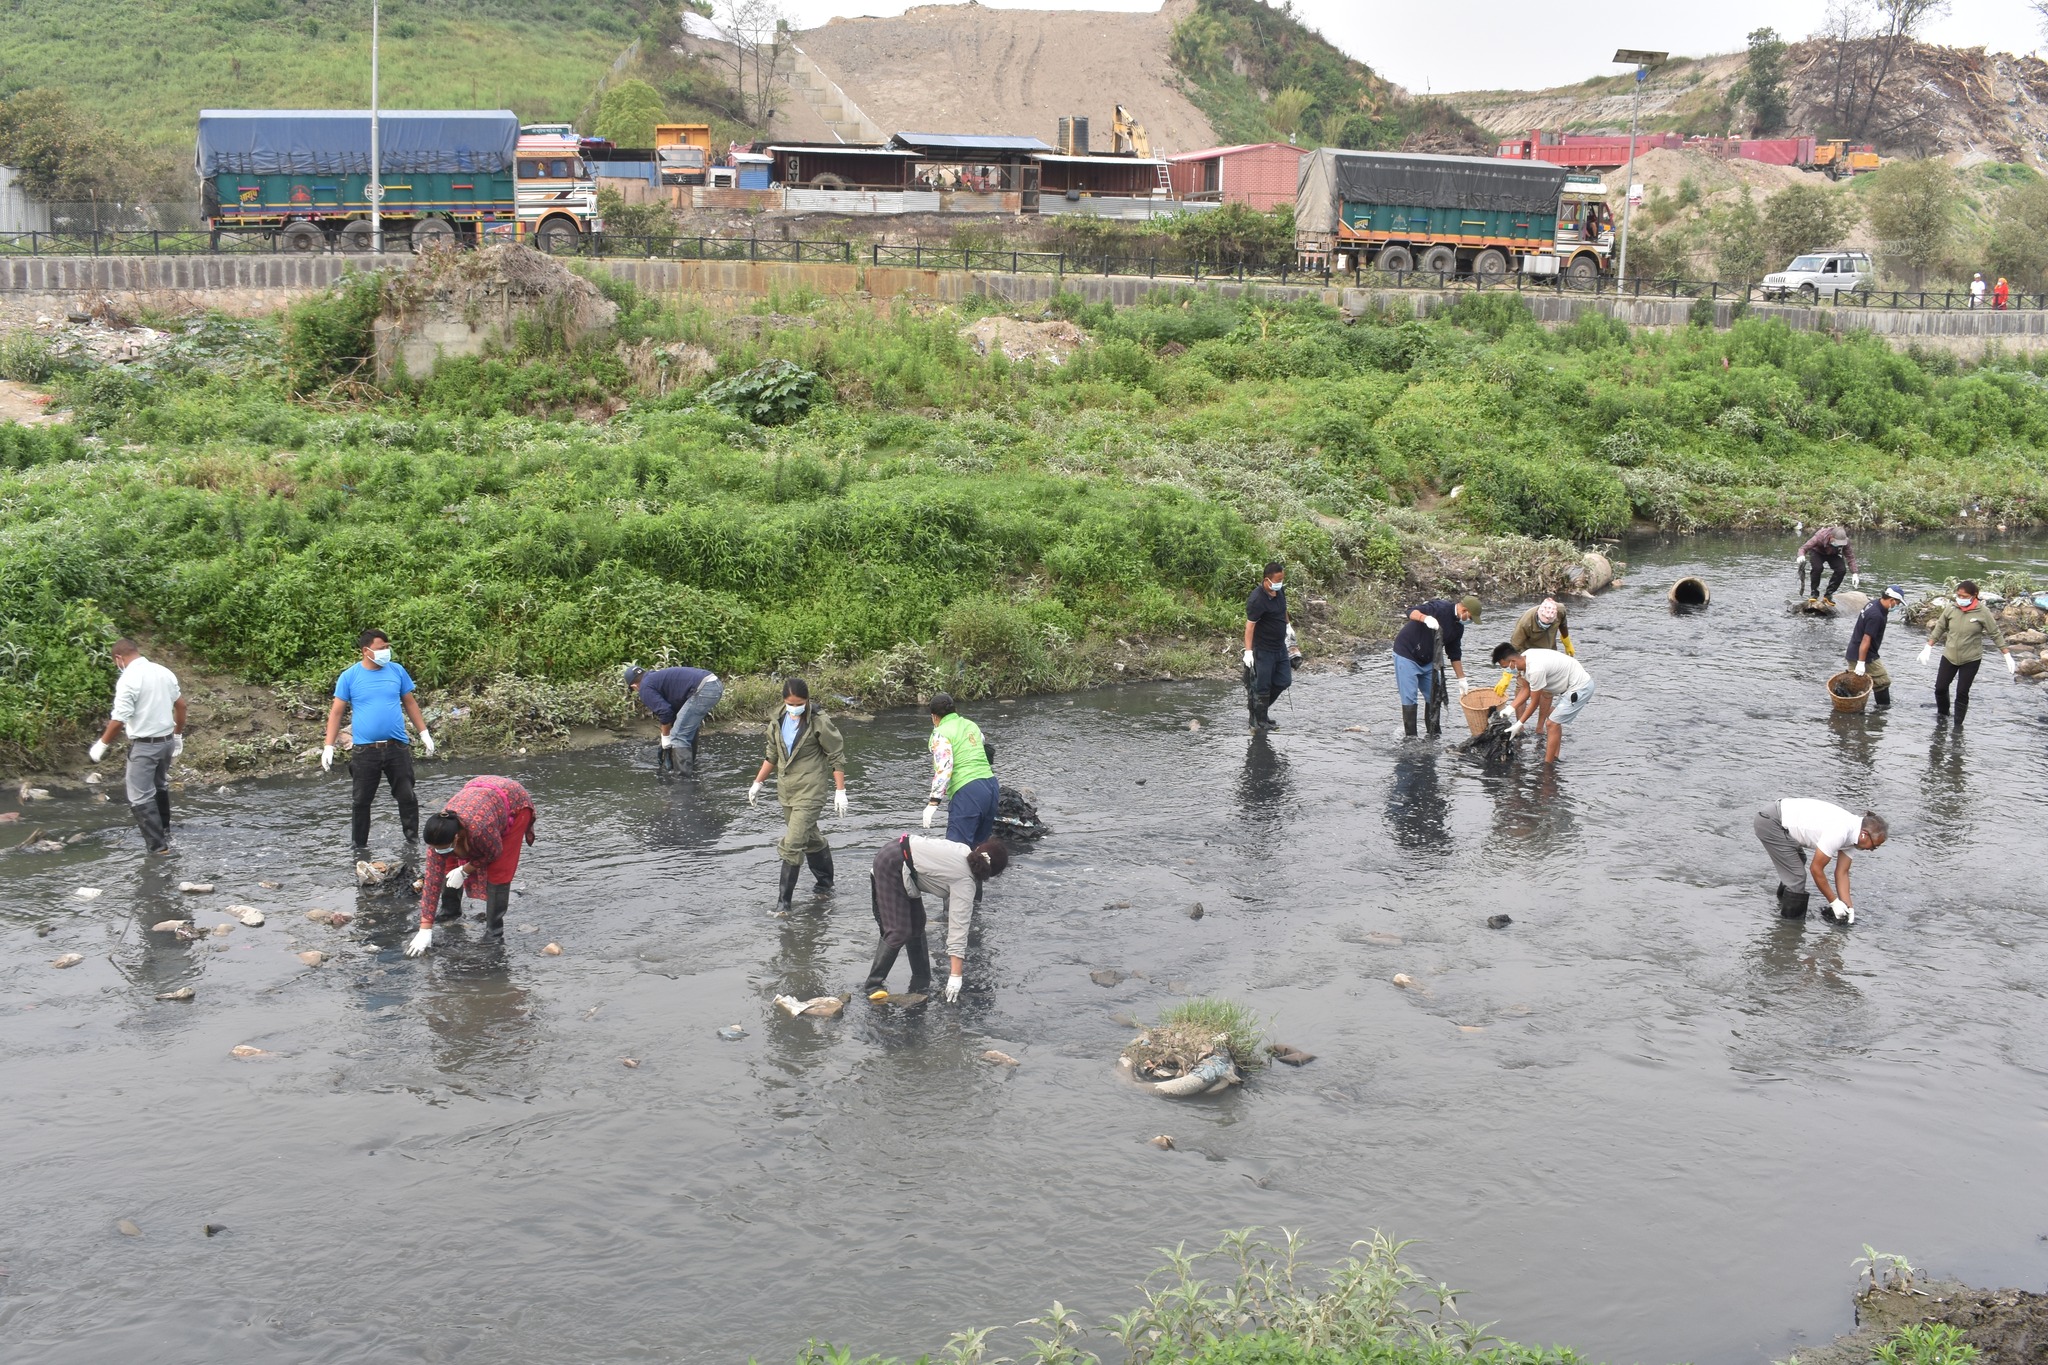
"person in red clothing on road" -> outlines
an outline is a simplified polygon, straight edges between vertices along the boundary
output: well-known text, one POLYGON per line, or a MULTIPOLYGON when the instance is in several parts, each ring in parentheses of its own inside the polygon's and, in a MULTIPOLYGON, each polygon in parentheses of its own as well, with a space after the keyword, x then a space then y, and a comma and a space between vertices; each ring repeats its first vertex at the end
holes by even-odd
POLYGON ((463 894, 485 901, 488 935, 499 937, 523 846, 533 842, 534 808, 525 787, 510 778, 486 775, 471 780, 440 811, 425 822, 422 832, 429 851, 421 889, 420 927, 405 949, 407 956, 418 957, 430 947, 435 919, 460 919, 463 894))

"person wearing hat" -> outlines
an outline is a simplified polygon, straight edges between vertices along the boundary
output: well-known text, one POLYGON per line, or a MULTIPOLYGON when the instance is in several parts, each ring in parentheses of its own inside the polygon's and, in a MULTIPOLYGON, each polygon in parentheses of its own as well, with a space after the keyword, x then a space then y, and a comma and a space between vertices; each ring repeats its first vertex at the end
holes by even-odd
POLYGON ((1801 546, 1795 561, 1801 572, 1802 587, 1808 589, 1806 606, 1810 608, 1833 608, 1833 593, 1838 590, 1846 572, 1853 587, 1860 587, 1860 574, 1857 569, 1855 554, 1848 529, 1840 524, 1822 527, 1801 546), (1821 582, 1825 571, 1832 574, 1826 590, 1822 593, 1821 582))
POLYGON ((1493 650, 1492 661, 1517 673, 1521 684, 1508 708, 1511 717, 1509 736, 1519 736, 1532 720, 1546 738, 1545 762, 1556 762, 1560 752, 1563 726, 1570 723, 1596 695, 1595 680, 1575 658, 1558 651, 1539 649, 1519 650, 1505 641, 1493 650))
MULTIPOLYGON (((1575 658, 1575 648, 1570 635, 1567 614, 1554 599, 1546 597, 1542 602, 1521 614, 1510 634, 1509 642, 1518 651, 1536 648, 1555 650, 1575 658)), ((1513 675, 1504 672, 1494 688, 1496 694, 1505 697, 1513 681, 1513 675)))
POLYGON ((1863 607, 1852 628, 1844 658, 1857 676, 1869 676, 1873 689, 1873 703, 1878 708, 1890 707, 1891 676, 1879 656, 1890 612, 1902 605, 1905 599, 1903 589, 1891 584, 1878 597, 1863 607))
POLYGON ((1446 699, 1447 685, 1435 666, 1439 648, 1455 674, 1457 696, 1462 697, 1468 687, 1462 656, 1462 641, 1465 625, 1480 622, 1480 600, 1469 594, 1456 602, 1447 598, 1432 599, 1410 609, 1406 621, 1393 641, 1394 668, 1402 706, 1404 735, 1417 735, 1416 716, 1418 702, 1426 698, 1426 732, 1433 737, 1441 733, 1441 707, 1446 699))
POLYGON ((694 770, 697 743, 702 723, 723 696, 722 683, 714 673, 685 665, 649 670, 629 662, 622 670, 622 684, 657 718, 661 732, 657 759, 658 767, 678 767, 684 773, 694 770), (683 754, 679 766, 676 757, 678 749, 683 754))

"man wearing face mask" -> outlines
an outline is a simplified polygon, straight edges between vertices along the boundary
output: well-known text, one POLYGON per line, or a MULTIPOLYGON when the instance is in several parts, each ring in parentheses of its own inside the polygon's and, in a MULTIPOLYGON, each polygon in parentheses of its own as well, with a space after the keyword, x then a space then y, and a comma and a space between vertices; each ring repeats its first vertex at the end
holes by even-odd
POLYGON ((1439 680, 1436 673, 1436 656, 1439 645, 1456 678, 1456 697, 1462 697, 1468 688, 1462 656, 1462 640, 1465 624, 1480 621, 1480 603, 1477 596, 1469 595, 1455 602, 1447 598, 1433 599, 1411 609, 1393 644, 1394 665, 1401 703, 1405 736, 1416 736, 1417 703, 1426 700, 1427 733, 1432 736, 1441 734, 1439 680))
POLYGON ((1870 677, 1873 690, 1873 705, 1880 709, 1890 707, 1891 676, 1878 655, 1888 622, 1888 614, 1904 603, 1904 590, 1894 584, 1885 588, 1879 598, 1867 604, 1859 614, 1850 634, 1845 657, 1856 675, 1870 677))
POLYGON ((418 731, 425 754, 431 758, 436 749, 417 702, 413 678, 393 659, 389 639, 382 630, 368 629, 358 639, 362 659, 339 675, 328 717, 321 760, 322 772, 331 771, 340 726, 345 713, 350 721, 353 749, 349 764, 352 780, 352 843, 359 857, 367 854, 372 802, 381 782, 387 782, 398 805, 404 837, 409 844, 419 837, 419 816, 412 755, 404 722, 409 718, 418 731))
POLYGON ((2017 664, 2004 640, 1994 612, 1980 600, 1977 583, 1967 580, 1959 583, 1954 597, 1944 602, 1929 639, 1917 658, 1924 667, 1930 660, 1936 644, 1943 646, 1935 687, 1938 721, 1949 719, 1951 682, 1955 685, 1954 722, 1959 726, 1966 718, 1971 688, 1983 657, 1985 638, 1989 638, 2002 653, 2010 675, 2017 675, 2017 664))
POLYGON ((808 862, 819 890, 830 890, 835 877, 831 848, 820 832, 819 820, 829 794, 836 815, 843 817, 847 812, 842 736, 833 723, 810 705, 806 679, 792 675, 785 683, 783 712, 767 726, 765 758, 746 797, 753 806, 771 772, 777 774, 778 797, 787 825, 777 848, 782 862, 777 908, 786 911, 792 903, 795 886, 803 866, 808 862))
POLYGON ((1247 604, 1242 663, 1246 675, 1251 729, 1279 729, 1268 709, 1291 684, 1292 670, 1288 650, 1289 614, 1284 589, 1284 565, 1275 559, 1266 563, 1263 580, 1253 591, 1247 604))
MULTIPOLYGON (((1534 649, 1553 650, 1574 658, 1576 653, 1570 634, 1567 614, 1554 599, 1546 597, 1542 602, 1524 612, 1517 620, 1508 642, 1518 652, 1534 649)), ((1496 695, 1506 697, 1513 682, 1513 675, 1504 671, 1494 689, 1496 695)))

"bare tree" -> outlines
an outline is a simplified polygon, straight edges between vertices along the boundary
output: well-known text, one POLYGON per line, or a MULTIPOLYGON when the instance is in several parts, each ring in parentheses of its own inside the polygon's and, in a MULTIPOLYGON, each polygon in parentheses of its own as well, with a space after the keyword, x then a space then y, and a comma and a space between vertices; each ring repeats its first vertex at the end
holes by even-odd
POLYGON ((1867 0, 1829 0, 1820 37, 1829 44, 1828 103, 1832 129, 1846 130, 1853 112, 1857 85, 1856 68, 1862 45, 1869 36, 1867 0))
MULTIPOLYGON (((1874 0, 1877 29, 1871 41, 1873 53, 1860 111, 1854 122, 1855 136, 1869 136, 1880 98, 1900 50, 1911 44, 1926 21, 1947 14, 1949 0, 1874 0)), ((1900 126, 1903 120, 1891 120, 1893 127, 1900 126)))
POLYGON ((773 118, 782 93, 777 84, 780 63, 791 44, 792 32, 786 12, 777 0, 717 0, 717 21, 730 39, 717 59, 729 74, 744 120, 764 130, 773 118))

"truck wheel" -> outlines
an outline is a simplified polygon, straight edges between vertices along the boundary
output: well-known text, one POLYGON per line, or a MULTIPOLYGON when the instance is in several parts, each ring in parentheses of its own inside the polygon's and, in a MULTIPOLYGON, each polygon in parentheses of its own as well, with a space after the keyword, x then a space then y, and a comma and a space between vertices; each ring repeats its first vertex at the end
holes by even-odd
POLYGON ((1443 245, 1430 247, 1424 254, 1421 263, 1421 269, 1424 274, 1438 277, 1439 283, 1445 283, 1457 273, 1457 255, 1453 248, 1443 245))
POLYGON ((360 253, 370 252, 374 244, 374 237, 370 221, 366 218, 359 218, 349 221, 341 230, 339 240, 344 251, 360 253))
POLYGON ((1505 253, 1495 248, 1488 248, 1478 253, 1473 262, 1473 273, 1483 285, 1498 284, 1508 274, 1509 262, 1505 253))
POLYGON ((1382 249, 1375 262, 1376 267, 1383 271, 1399 274, 1411 273, 1414 268, 1414 258, 1406 247, 1394 245, 1382 249))
POLYGON ((575 254, 579 248, 581 235, 576 225, 569 220, 557 218, 545 222, 536 233, 536 247, 545 254, 575 254))
POLYGON ((277 240, 280 251, 296 253, 310 253, 322 251, 326 245, 326 237, 320 228, 310 223, 294 223, 282 231, 277 240))
POLYGON ((430 251, 454 249, 456 235, 453 226, 444 219, 430 217, 422 219, 414 225, 410 234, 412 251, 416 254, 423 254, 430 251))
POLYGON ((1597 284, 1599 277, 1599 269, 1597 259, 1589 255, 1581 255, 1574 258, 1567 267, 1565 274, 1567 284, 1576 289, 1591 289, 1597 284))
POLYGON ((1811 305, 1817 302, 1818 296, 1817 288, 1811 283, 1801 284, 1798 290, 1799 299, 1802 304, 1811 305))

